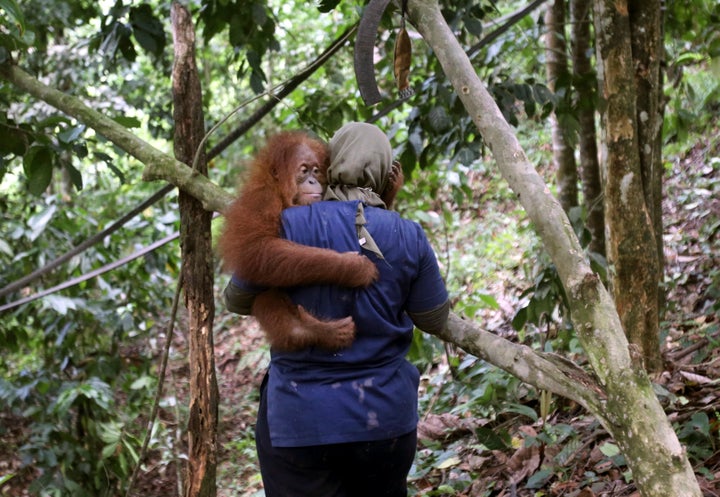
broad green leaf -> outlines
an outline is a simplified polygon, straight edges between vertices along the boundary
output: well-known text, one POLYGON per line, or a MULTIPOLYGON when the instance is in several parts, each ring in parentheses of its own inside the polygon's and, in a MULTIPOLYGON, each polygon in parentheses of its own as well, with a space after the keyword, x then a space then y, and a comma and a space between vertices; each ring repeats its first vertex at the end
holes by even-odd
POLYGON ((106 423, 100 423, 99 428, 99 436, 102 441, 109 444, 115 443, 119 442, 122 434, 122 424, 118 422, 108 422, 106 423))
POLYGON ((11 21, 19 28, 20 34, 25 31, 25 22, 23 14, 15 0, 0 0, 0 9, 4 10, 7 14, 11 21))
POLYGON ((532 421, 537 421, 538 417, 536 411, 528 406, 523 405, 519 404, 512 404, 503 408, 502 412, 512 412, 520 414, 529 417, 532 421))
POLYGON ((31 193, 38 196, 45 192, 51 181, 53 169, 53 153, 48 147, 41 146, 37 147, 31 147, 31 149, 24 157, 24 170, 28 180, 28 188, 31 193))
POLYGON ((465 27, 467 28, 468 32, 477 37, 481 36, 483 31, 483 27, 482 23, 479 19, 472 17, 466 17, 464 20, 465 27))
POLYGON ((130 9, 130 22, 133 28, 133 33, 140 46, 153 55, 158 56, 162 54, 166 43, 166 39, 162 24, 154 15, 151 7, 147 3, 130 9))
MULTIPOLYGON (((490 450, 503 450, 509 447, 508 441, 496 433, 491 429, 483 427, 480 427, 475 430, 475 434, 479 442, 490 450)), ((507 438, 507 431, 503 433, 507 438)))
POLYGON ((0 133, 2 133, 3 137, 0 141, 0 152, 20 156, 26 152, 33 139, 33 133, 9 123, 7 124, 3 123, 0 127, 0 133))
POLYGON ((527 482, 526 487, 530 489, 539 489, 545 487, 546 482, 554 475, 553 471, 549 469, 541 469, 535 473, 529 478, 527 482))
POLYGON ((32 242, 43 232, 55 213, 57 208, 56 205, 50 205, 45 209, 29 218, 27 223, 32 232, 27 236, 32 242))
POLYGON ((111 457, 115 452, 119 444, 118 442, 114 442, 114 443, 104 446, 101 453, 102 459, 107 459, 111 457))
POLYGON ((77 309, 77 305, 73 299, 55 294, 53 295, 49 295, 43 298, 45 306, 53 309, 62 315, 67 314, 68 310, 73 310, 77 309))
POLYGON ((11 246, 3 239, 0 239, 0 253, 3 253, 9 257, 12 257, 13 253, 11 246))
POLYGON ((458 456, 451 456, 441 461, 434 466, 438 469, 446 469, 455 466, 459 465, 462 461, 458 456))
POLYGON ((130 389, 134 390, 138 390, 153 386, 154 380, 150 376, 144 375, 136 380, 131 384, 130 389))
POLYGON ((320 0, 320 1, 317 8, 320 12, 325 13, 329 12, 335 8, 340 2, 340 0, 320 0))
POLYGON ((83 181, 81 172, 71 164, 68 162, 64 163, 64 167, 68 174, 73 184, 77 190, 83 190, 83 181))
MULTIPOLYGON (((142 122, 138 118, 124 115, 113 117, 114 121, 129 129, 135 128, 139 128, 142 122)), ((101 160, 109 161, 113 160, 105 154, 101 154, 105 157, 101 160)), ((99 153, 95 155, 100 155, 99 153)))
POLYGON ((605 456, 609 457, 613 457, 621 453, 617 445, 608 442, 601 445, 599 449, 605 456))
POLYGON ((86 128, 86 125, 79 125, 75 126, 72 126, 57 134, 58 139, 63 143, 71 143, 75 141, 82 135, 86 128))

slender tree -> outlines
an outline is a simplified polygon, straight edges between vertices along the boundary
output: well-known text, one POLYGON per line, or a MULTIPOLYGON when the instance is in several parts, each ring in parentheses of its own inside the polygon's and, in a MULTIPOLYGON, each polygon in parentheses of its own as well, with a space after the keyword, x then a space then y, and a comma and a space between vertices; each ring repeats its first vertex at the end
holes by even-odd
MULTIPOLYGON (((594 7, 598 77, 602 98, 601 126, 605 153, 601 158, 604 171, 604 205, 606 224, 606 246, 611 286, 616 306, 629 341, 637 346, 647 368, 654 372, 661 367, 659 339, 659 281, 660 265, 657 237, 651 207, 648 203, 644 178, 655 178, 652 171, 646 171, 642 156, 646 157, 649 165, 655 164, 657 152, 645 152, 659 145, 658 139, 651 133, 641 133, 641 122, 652 122, 658 129, 658 107, 654 101, 639 101, 638 77, 642 81, 652 76, 633 56, 633 33, 648 29, 659 37, 659 30, 652 25, 653 17, 647 14, 631 17, 627 2, 610 0, 595 0, 594 7)), ((659 16, 660 0, 647 2, 656 6, 659 16)), ((649 49, 647 53, 654 54, 657 50, 649 49)))
POLYGON ((579 162, 583 196, 583 203, 586 214, 586 225, 591 237, 588 248, 592 252, 605 256, 605 245, 603 199, 598 154, 596 126, 595 122, 597 97, 597 80, 592 66, 590 54, 592 50, 591 34, 592 16, 592 4, 585 0, 570 0, 571 24, 571 46, 574 94, 575 100, 574 107, 579 125, 578 143, 579 147, 579 162))
MULTIPOLYGON (((218 400, 219 395, 214 360, 213 332, 214 306, 214 274, 211 229, 212 213, 204 209, 201 203, 189 193, 181 191, 179 197, 185 305, 188 311, 189 340, 190 400, 188 428, 188 456, 185 489, 185 497, 215 497, 216 491, 218 400)), ((171 13, 174 40, 175 56, 172 78, 175 130, 174 139, 175 155, 178 160, 193 167, 198 174, 207 175, 207 164, 204 151, 200 148, 204 133, 202 92, 195 61, 194 27, 189 13, 184 6, 174 1, 171 13)))
MULTIPOLYGON (((565 0, 554 0, 547 8, 544 19, 547 31, 545 36, 546 58, 546 70, 549 89, 555 92, 560 102, 568 101, 570 90, 570 83, 565 26, 565 18, 566 4, 565 0)), ((572 131, 562 124, 557 111, 550 116, 552 138, 553 156, 555 165, 559 200, 566 213, 578 205, 578 178, 573 146, 569 138, 572 131)), ((561 110, 566 106, 560 105, 561 110)))
MULTIPOLYGON (((662 285, 664 270, 664 260, 662 210, 662 179, 663 175, 662 154, 662 131, 664 111, 663 78, 662 71, 663 53, 662 5, 660 0, 649 1, 639 0, 632 0, 628 3, 631 32, 631 45, 635 71, 636 107, 643 189, 646 204, 648 208, 654 229, 658 263, 657 282, 662 285)), ((659 293, 659 302, 664 303, 661 286, 659 293)))

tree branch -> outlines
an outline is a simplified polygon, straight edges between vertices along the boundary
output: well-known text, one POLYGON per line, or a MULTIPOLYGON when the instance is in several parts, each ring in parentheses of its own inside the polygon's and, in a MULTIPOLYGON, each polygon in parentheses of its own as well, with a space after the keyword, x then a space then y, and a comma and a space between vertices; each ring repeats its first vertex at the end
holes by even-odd
POLYGON ((0 77, 12 83, 18 88, 43 101, 92 128, 118 147, 137 159, 146 166, 143 176, 146 181, 163 179, 201 200, 206 210, 221 212, 232 199, 232 195, 226 192, 206 178, 194 172, 191 168, 139 138, 118 123, 89 107, 76 98, 45 85, 17 66, 9 63, 0 65, 0 77))
POLYGON ((436 335, 441 339, 454 343, 467 352, 492 364, 510 373, 523 381, 540 389, 547 390, 575 401, 597 416, 602 417, 604 408, 605 392, 589 374, 573 363, 553 354, 541 354, 524 345, 515 344, 503 338, 482 329, 478 325, 451 313, 446 330, 436 335))

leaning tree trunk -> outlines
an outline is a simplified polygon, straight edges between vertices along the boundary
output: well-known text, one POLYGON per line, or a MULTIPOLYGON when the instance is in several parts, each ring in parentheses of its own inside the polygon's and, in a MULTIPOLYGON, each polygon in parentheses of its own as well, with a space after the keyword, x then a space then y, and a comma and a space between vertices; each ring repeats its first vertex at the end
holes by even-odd
MULTIPOLYGON (((656 146, 655 140, 645 142, 639 133, 636 76, 631 44, 631 27, 626 3, 613 0, 596 0, 594 13, 598 74, 603 109, 601 123, 605 154, 602 158, 605 174, 604 201, 607 241, 607 255, 610 279, 616 306, 629 341, 637 346, 648 370, 655 371, 661 367, 659 338, 658 279, 658 256, 655 230, 646 198, 643 180, 642 148, 656 146)), ((639 118, 658 122, 647 113, 650 109, 644 109, 639 118)))
POLYGON ((591 36, 590 32, 592 4, 586 0, 570 0, 571 24, 571 46, 575 102, 574 106, 579 124, 579 134, 578 138, 580 174, 582 181, 583 203, 587 215, 586 226, 590 234, 589 251, 605 257, 605 234, 602 187, 598 157, 597 139, 595 122, 597 81, 589 55, 591 47, 591 36))
POLYGON ((562 113, 569 112, 569 106, 562 103, 569 102, 570 82, 568 67, 565 28, 565 0, 554 0, 552 4, 548 6, 545 16, 545 21, 547 32, 545 36, 546 70, 549 89, 559 95, 560 103, 550 117, 552 137, 553 156, 556 169, 556 173, 559 201, 566 213, 578 205, 578 182, 577 169, 573 149, 568 138, 571 131, 562 125, 562 113))
MULTIPOLYGON (((212 214, 204 209, 201 203, 192 196, 182 191, 179 196, 185 303, 188 310, 189 332, 190 403, 188 429, 188 457, 185 481, 185 497, 214 497, 216 493, 218 390, 214 361, 213 333, 214 303, 214 270, 212 262, 211 227, 212 214)), ((173 69, 173 95, 175 130, 174 143, 176 159, 187 164, 193 164, 199 174, 207 175, 207 166, 204 150, 193 160, 204 136, 204 125, 201 88, 194 56, 194 28, 187 8, 173 2, 171 13, 174 37, 175 57, 173 69)))
MULTIPOLYGON (((437 0, 416 0, 409 3, 410 19, 438 58, 446 74, 492 152, 502 174, 516 193, 535 226, 550 256, 555 264, 567 294, 574 326, 601 390, 598 403, 602 408, 587 404, 587 408, 600 419, 621 448, 638 487, 645 497, 701 496, 700 490, 686 454, 653 391, 636 346, 628 345, 619 316, 608 293, 591 269, 563 210, 528 160, 514 133, 478 76, 442 15, 437 0)), ((480 340, 472 336, 474 331, 455 325, 443 335, 477 355, 480 340)), ((613 146, 632 141, 634 135, 632 126, 608 119, 613 146)), ((632 192, 633 185, 641 185, 639 173, 635 178, 632 171, 625 171, 622 191, 628 194, 617 198, 628 206, 637 202, 632 192)), ((608 29, 606 17, 613 19, 601 7, 596 18, 597 29, 608 29)), ((634 82, 611 79, 614 84, 625 82, 624 92, 630 90, 634 82)), ((623 74, 615 72, 605 76, 619 77, 623 74)), ((619 86, 612 86, 612 95, 619 90, 619 86)), ((609 107, 618 104, 610 100, 609 107)), ((644 207, 641 189, 639 197, 644 207)), ((643 300, 635 303, 644 307, 643 300)))

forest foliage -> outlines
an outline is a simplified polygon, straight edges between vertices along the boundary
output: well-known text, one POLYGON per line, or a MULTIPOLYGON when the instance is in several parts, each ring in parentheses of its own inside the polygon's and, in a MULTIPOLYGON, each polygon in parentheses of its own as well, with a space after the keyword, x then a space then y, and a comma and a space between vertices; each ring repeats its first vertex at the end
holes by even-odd
MULTIPOLYGON (((173 192, 148 205, 116 231, 33 282, 0 297, 0 340, 3 344, 0 384, 2 431, 0 485, 23 482, 32 495, 119 495, 138 461, 156 381, 158 355, 167 338, 166 326, 180 266, 177 198, 173 192), (124 262, 114 269, 16 307, 13 303, 118 262, 124 262)), ((564 315, 563 292, 551 263, 536 255, 538 243, 524 214, 513 204, 507 186, 490 172, 483 142, 435 60, 420 41, 415 39, 411 79, 417 93, 411 103, 396 102, 391 55, 396 32, 391 15, 385 20, 378 41, 377 77, 386 98, 375 110, 361 105, 354 81, 350 43, 329 60, 263 120, 212 160, 211 179, 232 192, 244 161, 267 134, 282 128, 310 128, 325 138, 348 120, 374 120, 388 131, 409 179, 398 210, 423 224, 437 249, 457 312, 481 320, 488 329, 543 350, 578 355, 582 352, 564 315), (468 219, 482 218, 482 232, 468 232, 468 219)), ((141 181, 141 165, 83 125, 3 83, 0 89, 0 260, 2 289, 103 231, 163 186, 141 181)), ((51 86, 78 97, 163 150, 170 151, 173 126, 169 80, 172 58, 167 2, 0 0, 0 64, 12 59, 51 86)), ((258 95, 281 86, 357 20, 358 2, 313 5, 303 2, 209 0, 191 3, 198 29, 198 45, 208 130, 241 104, 241 109, 211 134, 209 146, 215 145, 259 106, 258 95)), ((534 423, 566 408, 487 364, 418 333, 410 358, 426 375, 422 411, 488 421, 471 429, 475 439, 430 441, 413 469, 416 489, 433 488, 422 495, 463 495, 479 472, 458 463, 470 443, 501 452, 521 443, 547 446, 582 437, 570 423, 544 424, 541 433, 518 435, 504 423, 518 414, 534 423)), ((693 188, 676 191, 674 202, 691 212, 716 195, 720 166, 716 117, 720 102, 720 12, 715 2, 696 0, 691 4, 669 1, 666 22, 667 82, 664 130, 667 176, 694 152, 697 141, 708 141, 693 188)), ((551 184, 546 117, 554 109, 573 131, 573 102, 569 94, 549 91, 543 77, 542 15, 533 12, 487 43, 485 36, 498 28, 498 19, 522 6, 513 2, 474 2, 455 2, 443 12, 509 122, 514 125, 530 157, 551 184)), ((678 328, 715 343, 718 321, 697 319, 720 311, 720 271, 712 263, 697 268, 703 298, 685 322, 666 322, 662 331, 672 341, 678 328)), ((169 391, 161 402, 166 421, 156 425, 151 441, 154 465, 168 470, 183 457, 183 440, 174 433, 187 417, 183 391, 169 391)), ((715 453, 717 419, 714 409, 699 409, 675 423, 680 438, 688 444, 692 461, 700 465, 715 453)), ((699 221, 697 248, 702 253, 717 251, 719 220, 712 211, 699 221)), ((523 484, 538 490, 558 476, 558 469, 538 468, 523 484)), ((610 440, 599 447, 606 461, 624 467, 610 440)), ((681 405, 688 398, 658 387, 668 406, 681 405)), ((669 271, 669 289, 684 285, 691 275, 669 271)), ((224 334, 235 320, 221 313, 215 331, 224 334)), ((582 241, 583 212, 570 216, 582 241)), ((180 362, 186 345, 179 337, 172 351, 180 362)), ((228 443, 231 449, 245 446, 241 437, 228 443)), ((588 475, 586 483, 603 480, 597 475, 588 475)))

